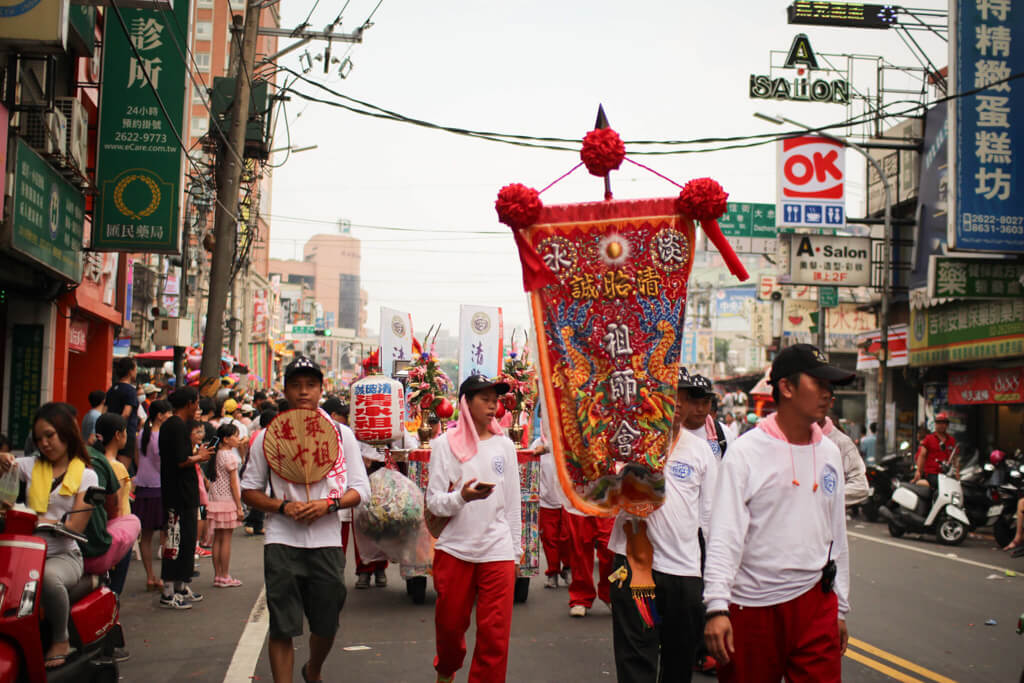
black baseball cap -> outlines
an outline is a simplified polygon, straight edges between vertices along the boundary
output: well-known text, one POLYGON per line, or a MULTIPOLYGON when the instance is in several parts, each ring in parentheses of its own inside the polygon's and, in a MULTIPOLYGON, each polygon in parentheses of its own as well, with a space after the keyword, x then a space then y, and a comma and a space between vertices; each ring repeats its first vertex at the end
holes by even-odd
POLYGON ((780 380, 797 373, 804 373, 817 378, 826 380, 835 385, 847 385, 855 379, 856 373, 829 365, 823 353, 813 345, 807 344, 796 344, 782 350, 776 357, 772 363, 769 381, 773 385, 777 385, 780 380))
POLYGON ((330 415, 337 414, 347 415, 348 413, 347 406, 337 397, 331 396, 321 404, 321 408, 330 415))
POLYGON ((286 366, 284 376, 285 384, 293 377, 300 374, 308 374, 316 377, 319 381, 323 382, 323 373, 319 365, 309 358, 304 356, 296 356, 294 360, 286 366))
POLYGON ((460 400, 466 393, 475 393, 492 388, 497 392, 498 396, 502 396, 510 391, 510 385, 502 381, 489 379, 481 375, 472 375, 462 382, 462 384, 459 389, 459 396, 460 400))
POLYGON ((693 399, 705 398, 714 394, 713 387, 711 380, 704 376, 699 374, 695 374, 691 375, 685 367, 681 367, 679 373, 677 384, 677 390, 686 390, 693 399))

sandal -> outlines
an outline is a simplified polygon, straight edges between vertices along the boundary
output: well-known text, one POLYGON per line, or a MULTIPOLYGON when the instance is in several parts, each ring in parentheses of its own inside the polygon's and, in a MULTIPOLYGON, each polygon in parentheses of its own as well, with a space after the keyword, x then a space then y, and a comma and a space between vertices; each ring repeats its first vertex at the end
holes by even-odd
POLYGON ((60 668, 66 664, 76 651, 76 648, 70 648, 69 651, 63 654, 50 656, 44 659, 44 668, 48 670, 60 668))
POLYGON ((1016 540, 1012 540, 1009 544, 1002 548, 1003 551, 1009 552, 1013 551, 1022 546, 1016 540))

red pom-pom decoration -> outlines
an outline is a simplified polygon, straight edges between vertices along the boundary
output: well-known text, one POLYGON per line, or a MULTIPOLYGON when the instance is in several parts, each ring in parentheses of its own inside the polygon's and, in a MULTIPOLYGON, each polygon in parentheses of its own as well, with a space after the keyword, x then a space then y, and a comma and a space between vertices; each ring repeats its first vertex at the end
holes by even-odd
POLYGON ((538 221, 543 207, 537 190, 518 183, 514 183, 504 187, 499 191, 495 206, 500 222, 512 228, 514 238, 520 254, 522 268, 524 291, 532 291, 546 285, 557 283, 556 278, 527 239, 522 231, 538 221))
POLYGON ((700 222, 702 228, 723 258, 731 273, 742 281, 749 279, 749 274, 741 261, 721 231, 717 221, 726 212, 728 195, 717 181, 710 178, 700 178, 687 182, 676 201, 676 209, 678 213, 700 222))
POLYGON ((619 168, 625 157, 625 145, 616 131, 610 128, 600 128, 591 131, 584 137, 580 156, 589 173, 595 176, 604 177, 611 171, 619 168))
POLYGON ((706 177, 692 180, 685 185, 676 201, 676 209, 680 213, 698 221, 716 220, 726 213, 728 194, 717 181, 706 177))
POLYGON ((500 222, 509 226, 514 230, 518 230, 528 227, 537 221, 543 206, 537 190, 518 183, 513 183, 504 187, 499 191, 495 206, 500 222))

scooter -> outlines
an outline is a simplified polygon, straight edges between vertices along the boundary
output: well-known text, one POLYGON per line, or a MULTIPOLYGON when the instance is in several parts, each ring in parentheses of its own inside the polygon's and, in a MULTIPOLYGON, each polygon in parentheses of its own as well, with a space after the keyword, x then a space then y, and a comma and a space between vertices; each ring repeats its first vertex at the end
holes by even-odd
POLYGON ((866 475, 869 486, 869 498, 860 504, 860 509, 866 519, 871 522, 878 521, 880 508, 889 501, 895 488, 901 481, 909 478, 912 468, 908 452, 909 444, 905 450, 902 446, 900 452, 887 455, 878 462, 867 466, 866 475))
MULTIPOLYGON (((41 584, 45 570, 47 543, 33 532, 42 529, 83 542, 85 538, 60 524, 39 526, 37 513, 21 506, 6 508, 12 501, 0 501, 6 509, 0 510, 0 683, 27 682, 31 683, 60 682, 116 683, 120 677, 117 662, 104 654, 124 645, 123 635, 118 620, 118 605, 115 593, 99 585, 97 576, 87 575, 68 591, 71 602, 69 629, 72 653, 61 667, 45 669, 44 654, 49 645, 49 627, 45 628, 40 602, 41 584)), ((105 494, 102 489, 95 487, 88 490, 85 497, 91 507, 102 506, 105 494)))
POLYGON ((934 496, 931 487, 912 483, 900 483, 893 493, 890 502, 878 512, 887 521, 890 535, 899 539, 906 532, 925 534, 934 533, 939 543, 946 545, 958 545, 964 541, 967 535, 970 522, 963 508, 963 492, 959 481, 945 473, 939 473, 937 491, 934 496))

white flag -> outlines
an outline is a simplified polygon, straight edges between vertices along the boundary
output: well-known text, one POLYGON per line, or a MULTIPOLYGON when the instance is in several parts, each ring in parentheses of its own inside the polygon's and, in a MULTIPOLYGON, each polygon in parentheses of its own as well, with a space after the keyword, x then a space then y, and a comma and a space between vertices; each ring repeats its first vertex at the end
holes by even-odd
POLYGON ((460 311, 459 385, 470 376, 476 374, 491 378, 495 378, 501 369, 503 333, 502 308, 496 307, 462 305, 460 311))
POLYGON ((413 334, 411 314, 393 309, 381 307, 380 320, 381 329, 380 336, 381 349, 380 354, 381 369, 384 374, 389 376, 393 374, 395 361, 412 361, 412 346, 413 334))

